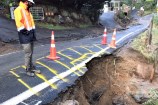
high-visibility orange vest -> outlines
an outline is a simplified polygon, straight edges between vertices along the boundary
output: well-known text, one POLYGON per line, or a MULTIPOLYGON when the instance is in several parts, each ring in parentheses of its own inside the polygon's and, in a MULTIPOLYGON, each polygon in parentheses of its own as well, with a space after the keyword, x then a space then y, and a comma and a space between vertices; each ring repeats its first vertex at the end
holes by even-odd
POLYGON ((27 6, 22 2, 20 2, 18 7, 17 7, 14 12, 16 27, 17 25, 17 30, 19 31, 25 28, 26 29, 29 31, 33 29, 35 29, 35 25, 34 22, 33 17, 30 11, 27 10, 27 6))

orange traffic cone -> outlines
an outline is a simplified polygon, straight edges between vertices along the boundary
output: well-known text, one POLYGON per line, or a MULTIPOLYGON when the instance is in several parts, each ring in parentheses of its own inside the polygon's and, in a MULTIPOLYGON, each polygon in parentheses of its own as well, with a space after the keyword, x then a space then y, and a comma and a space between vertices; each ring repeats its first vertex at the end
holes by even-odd
POLYGON ((102 40, 102 43, 100 44, 104 45, 107 44, 107 29, 105 27, 104 32, 102 40))
POLYGON ((59 58, 56 54, 56 50, 54 36, 54 31, 52 31, 51 42, 50 54, 47 58, 51 59, 52 60, 56 60, 60 58, 60 56, 59 58))
POLYGON ((116 48, 116 29, 114 29, 114 30, 111 43, 110 42, 109 47, 114 48, 116 48))

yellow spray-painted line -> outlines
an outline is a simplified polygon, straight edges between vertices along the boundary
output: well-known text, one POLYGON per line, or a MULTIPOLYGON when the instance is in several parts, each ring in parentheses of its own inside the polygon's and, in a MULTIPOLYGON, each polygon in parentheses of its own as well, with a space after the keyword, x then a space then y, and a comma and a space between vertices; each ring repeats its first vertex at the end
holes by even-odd
MULTIPOLYGON (((77 59, 76 59, 73 61, 69 63, 72 64, 75 68, 75 62, 80 61, 86 58, 88 54, 93 54, 91 53, 87 53, 83 55, 77 59)), ((80 72, 84 74, 84 72, 80 69, 82 68, 77 68, 80 72)))
MULTIPOLYGON (((57 60, 54 61, 56 62, 70 70, 72 69, 65 64, 57 60)), ((75 72, 76 71, 70 71, 72 72, 78 76, 82 76, 81 75, 75 72)))
POLYGON ((99 47, 101 46, 95 45, 93 45, 102 50, 104 48, 99 47))
MULTIPOLYGON (((81 53, 71 48, 68 48, 68 50, 70 50, 80 55, 83 55, 81 53)), ((74 58, 70 58, 70 57, 64 54, 61 53, 61 52, 58 54, 65 56, 65 57, 71 59, 69 60, 74 60, 74 58)), ((80 71, 80 72, 84 74, 84 72, 79 68, 76 69, 80 71)), ((74 66, 76 65, 72 63, 69 64, 72 64, 74 66)))
MULTIPOLYGON (((53 89, 57 89, 58 88, 54 85, 50 84, 46 78, 41 74, 36 74, 37 76, 38 77, 50 85, 53 89)), ((26 69, 26 66, 22 65, 21 67, 25 69, 26 69)))
MULTIPOLYGON (((27 88, 34 94, 38 96, 39 96, 39 93, 35 92, 30 86, 21 79, 18 79, 19 82, 27 88)), ((12 73, 15 77, 20 78, 20 76, 13 71, 10 71, 10 73, 12 73)))
POLYGON ((11 69, 11 71, 15 70, 21 67, 22 66, 18 66, 16 67, 11 69))
POLYGON ((74 60, 74 58, 68 56, 60 52, 57 53, 71 60, 74 60))
POLYGON ((52 84, 48 81, 44 75, 40 74, 35 74, 45 82, 51 86, 51 88, 56 89, 57 89, 57 86, 53 84, 52 84))
MULTIPOLYGON (((82 71, 81 68, 77 67, 76 67, 78 71, 79 70, 83 75, 84 73, 83 69, 82 71)), ((74 66, 75 68, 75 64, 70 63, 74 66)))
POLYGON ((86 53, 84 54, 80 57, 79 58, 72 61, 71 63, 73 64, 78 61, 80 61, 87 57, 87 55, 91 54, 92 55, 94 54, 92 53, 86 53))
POLYGON ((53 69, 42 63, 38 61, 36 63, 46 68, 51 72, 57 76, 57 77, 65 82, 69 82, 67 81, 69 80, 65 79, 58 74, 57 75, 57 71, 53 69))
POLYGON ((79 46, 82 48, 90 52, 90 53, 94 53, 94 52, 87 48, 83 46, 79 46))
POLYGON ((21 77, 13 71, 8 71, 11 73, 16 77, 19 78, 21 77))
POLYGON ((42 59, 46 57, 42 57, 35 60, 37 60, 37 61, 42 59))
POLYGON ((81 55, 83 55, 81 53, 71 48, 67 48, 72 51, 73 51, 78 54, 81 55))
POLYGON ((32 93, 38 96, 39 96, 39 93, 35 91, 26 83, 21 79, 18 79, 18 81, 22 84, 32 92, 34 92, 32 93))
POLYGON ((26 66, 24 65, 20 66, 25 69, 26 69, 26 66))

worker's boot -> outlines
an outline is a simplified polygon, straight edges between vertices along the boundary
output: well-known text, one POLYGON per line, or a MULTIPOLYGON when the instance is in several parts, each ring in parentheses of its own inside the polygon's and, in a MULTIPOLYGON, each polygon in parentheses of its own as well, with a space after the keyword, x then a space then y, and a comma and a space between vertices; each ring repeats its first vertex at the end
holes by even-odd
POLYGON ((40 73, 42 72, 35 67, 37 66, 32 65, 31 70, 32 71, 35 73, 41 74, 40 73))
POLYGON ((33 71, 32 72, 30 68, 26 68, 26 74, 31 77, 34 77, 35 75, 33 71))

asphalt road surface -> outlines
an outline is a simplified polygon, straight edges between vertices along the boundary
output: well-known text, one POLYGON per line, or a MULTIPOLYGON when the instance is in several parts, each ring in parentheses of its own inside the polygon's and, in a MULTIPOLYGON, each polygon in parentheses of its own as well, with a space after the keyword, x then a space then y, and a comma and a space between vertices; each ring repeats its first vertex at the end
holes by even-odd
MULTIPOLYGON (((34 77, 30 77, 26 76, 25 72, 25 68, 23 65, 23 51, 14 52, 9 54, 3 55, 0 56, 0 101, 1 105, 36 105, 45 104, 49 103, 55 99, 61 91, 64 91, 70 86, 81 76, 86 72, 87 72, 86 63, 92 59, 100 56, 104 54, 108 54, 112 53, 117 49, 121 47, 125 44, 130 41, 141 33, 146 30, 150 22, 151 16, 147 16, 140 19, 140 25, 134 26, 129 27, 129 29, 117 32, 116 37, 116 49, 111 48, 107 45, 101 45, 102 36, 94 38, 85 38, 80 40, 60 42, 56 43, 57 55, 61 58, 58 60, 50 60, 45 56, 49 55, 50 44, 42 45, 35 48, 34 57, 34 62, 37 68, 41 70, 42 74, 38 74, 34 77)), ((108 33, 107 37, 107 41, 109 44, 112 38, 112 33, 108 33)))

